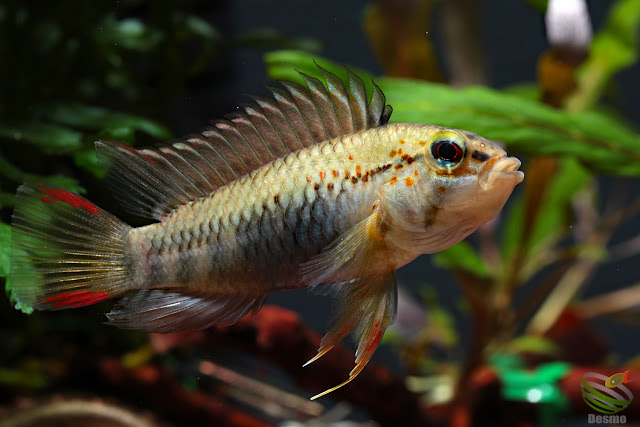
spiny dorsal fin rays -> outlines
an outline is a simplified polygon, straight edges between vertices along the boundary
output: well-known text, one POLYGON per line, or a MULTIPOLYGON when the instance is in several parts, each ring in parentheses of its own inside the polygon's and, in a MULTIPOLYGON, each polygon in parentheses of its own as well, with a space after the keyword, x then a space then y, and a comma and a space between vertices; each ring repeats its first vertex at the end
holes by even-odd
POLYGON ((338 119, 338 123, 341 135, 346 135, 354 132, 353 124, 352 120, 340 120, 340 118, 351 117, 351 112, 347 90, 342 80, 335 75, 320 67, 319 68, 326 82, 329 95, 338 119))
POLYGON ((287 154, 326 140, 356 132, 386 123, 391 111, 378 87, 374 83, 371 101, 368 105, 364 83, 348 69, 349 91, 341 79, 318 66, 326 82, 326 87, 318 79, 300 73, 307 87, 284 81, 281 88, 271 88, 273 98, 253 96, 255 104, 244 106, 243 110, 216 121, 201 133, 163 147, 137 150, 122 145, 105 142, 97 142, 98 154, 113 169, 108 174, 107 179, 123 206, 136 214, 161 220, 170 212, 180 206, 206 196, 220 187, 258 168, 287 154))
POLYGON ((299 110, 304 113, 302 115, 311 133, 312 140, 317 141, 322 141, 330 139, 323 122, 322 116, 316 107, 312 99, 301 85, 291 82, 282 81, 281 83, 291 95, 299 110))
POLYGON ((366 90, 361 79, 357 77, 354 73, 347 69, 349 84, 349 93, 350 95, 348 99, 353 119, 353 131, 359 131, 367 128, 368 122, 368 114, 366 90))
POLYGON ((324 125, 328 135, 328 138, 336 138, 340 133, 340 128, 332 102, 331 102, 326 88, 319 79, 310 76, 300 72, 299 73, 310 90, 311 99, 315 106, 324 125))

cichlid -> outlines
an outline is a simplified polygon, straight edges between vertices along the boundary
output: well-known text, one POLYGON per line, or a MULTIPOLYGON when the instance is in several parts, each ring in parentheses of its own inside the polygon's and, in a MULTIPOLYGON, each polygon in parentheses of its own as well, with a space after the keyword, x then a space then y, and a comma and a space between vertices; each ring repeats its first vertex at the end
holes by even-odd
POLYGON ((369 104, 363 82, 349 71, 349 90, 340 78, 320 68, 326 83, 302 73, 306 87, 289 81, 272 90, 274 97, 254 97, 255 101, 198 134, 170 143, 140 150, 114 142, 96 141, 97 156, 108 168, 107 180, 122 205, 133 213, 159 221, 135 229, 82 197, 44 184, 26 183, 18 189, 12 226, 11 281, 18 306, 49 310, 84 306, 115 297, 123 297, 108 315, 108 322, 121 328, 164 333, 234 323, 251 312, 258 311, 271 291, 330 285, 338 299, 338 320, 322 341, 314 362, 352 331, 357 341, 356 365, 345 382, 313 398, 319 397, 351 381, 367 364, 387 327, 395 320, 397 302, 395 270, 422 254, 440 251, 460 241, 499 212, 517 184, 523 180, 520 163, 495 144, 473 133, 425 124, 387 123, 392 111, 380 89, 374 84, 369 104))

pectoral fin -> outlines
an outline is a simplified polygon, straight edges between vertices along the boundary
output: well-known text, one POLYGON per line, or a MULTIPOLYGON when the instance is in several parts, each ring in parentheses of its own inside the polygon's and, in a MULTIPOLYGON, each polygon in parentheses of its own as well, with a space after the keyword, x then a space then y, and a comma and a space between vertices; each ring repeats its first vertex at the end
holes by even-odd
POLYGON ((338 303, 336 314, 340 316, 335 324, 322 340, 316 356, 307 362, 305 366, 318 359, 332 348, 346 335, 353 331, 358 345, 356 353, 356 365, 349 375, 348 379, 340 384, 311 398, 313 400, 337 389, 345 385, 355 378, 365 367, 375 350, 387 327, 395 321, 397 306, 397 280, 394 272, 384 276, 371 276, 355 280, 351 283, 344 284, 339 288, 338 303))
POLYGON ((360 222, 342 234, 319 254, 301 266, 301 273, 303 281, 310 287, 326 284, 346 282, 361 277, 371 275, 371 267, 376 257, 385 247, 383 236, 380 229, 383 220, 381 210, 377 204, 371 215, 360 222))

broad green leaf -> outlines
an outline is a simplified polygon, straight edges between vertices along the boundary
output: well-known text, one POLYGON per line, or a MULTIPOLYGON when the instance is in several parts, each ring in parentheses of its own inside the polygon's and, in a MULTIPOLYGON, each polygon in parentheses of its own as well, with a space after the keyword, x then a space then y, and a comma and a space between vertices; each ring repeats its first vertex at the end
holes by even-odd
POLYGON ((640 0, 618 0, 612 6, 603 29, 596 34, 592 42, 588 58, 581 67, 578 74, 578 88, 567 102, 567 108, 573 111, 592 107, 597 101, 606 85, 614 74, 636 62, 638 58, 640 19, 640 0))
POLYGON ((468 271, 480 277, 489 277, 491 273, 485 262, 476 252, 472 245, 467 241, 462 241, 457 244, 449 248, 439 252, 434 255, 433 260, 435 264, 445 268, 457 268, 468 271))
POLYGON ((11 140, 15 143, 20 143, 25 142, 37 146, 47 153, 64 153, 69 152, 80 147, 82 134, 77 131, 61 125, 46 123, 35 121, 30 121, 17 124, 10 124, 0 123, 0 137, 6 138, 11 140))
MULTIPOLYGON (((560 157, 573 157, 585 165, 593 172, 624 175, 640 175, 640 136, 624 124, 603 113, 593 111, 572 113, 551 108, 538 102, 485 87, 470 87, 459 90, 440 84, 414 80, 391 78, 383 78, 375 80, 386 95, 387 101, 395 108, 391 119, 395 122, 419 122, 451 127, 472 131, 489 139, 505 142, 510 153, 529 156, 548 155, 560 157)), ((314 65, 313 60, 331 71, 340 71, 340 66, 305 53, 288 51, 270 53, 266 58, 269 75, 273 78, 300 80, 295 74, 295 69, 320 77, 314 65)), ((366 82, 372 78, 365 73, 355 70, 366 82)), ((337 74, 344 79, 345 72, 337 74)))

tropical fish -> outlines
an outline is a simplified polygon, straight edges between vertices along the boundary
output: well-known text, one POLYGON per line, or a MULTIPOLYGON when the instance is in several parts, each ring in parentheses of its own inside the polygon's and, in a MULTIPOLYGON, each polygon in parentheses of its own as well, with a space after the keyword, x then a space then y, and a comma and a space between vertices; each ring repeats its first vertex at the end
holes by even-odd
POLYGON ((629 372, 628 370, 623 373, 618 373, 613 375, 606 379, 605 384, 606 388, 615 388, 623 384, 626 384, 632 381, 628 378, 630 370, 629 372))
POLYGON ((261 97, 199 133, 171 143, 138 150, 116 142, 96 141, 97 156, 108 167, 107 180, 122 205, 132 213, 159 221, 136 229, 78 195, 42 184, 27 183, 19 187, 13 217, 11 283, 19 306, 53 310, 90 305, 109 298, 122 297, 107 316, 109 323, 122 328, 165 333, 232 323, 258 310, 271 292, 302 287, 330 289, 337 295, 339 318, 324 338, 312 363, 352 331, 357 341, 356 365, 345 382, 316 397, 349 383, 367 364, 387 327, 395 320, 397 300, 395 270, 422 254, 440 251, 460 241, 497 214, 523 176, 518 158, 508 157, 501 147, 473 133, 426 124, 388 123, 392 110, 380 89, 374 83, 369 103, 363 82, 349 71, 347 88, 340 78, 320 68, 326 83, 301 73, 306 86, 286 81, 272 91, 274 97, 261 97))

